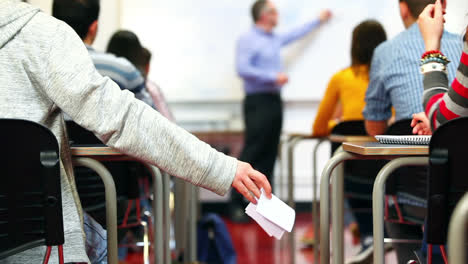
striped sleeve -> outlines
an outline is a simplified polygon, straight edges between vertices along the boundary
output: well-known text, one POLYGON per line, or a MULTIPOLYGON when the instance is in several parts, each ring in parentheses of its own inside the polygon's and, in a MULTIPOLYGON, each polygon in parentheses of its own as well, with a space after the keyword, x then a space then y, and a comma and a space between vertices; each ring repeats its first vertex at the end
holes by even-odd
POLYGON ((431 121, 432 128, 435 129, 440 125, 450 120, 463 116, 468 116, 468 44, 465 44, 465 46, 456 77, 451 87, 449 89, 447 75, 443 72, 438 71, 427 73, 424 78, 424 88, 423 101, 426 113, 431 121))

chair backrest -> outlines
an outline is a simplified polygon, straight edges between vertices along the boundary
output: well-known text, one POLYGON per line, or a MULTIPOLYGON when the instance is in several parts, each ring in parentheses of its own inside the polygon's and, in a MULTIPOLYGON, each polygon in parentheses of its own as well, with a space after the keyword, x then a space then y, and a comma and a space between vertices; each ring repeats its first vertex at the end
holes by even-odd
MULTIPOLYGON (((93 171, 87 168, 74 167, 75 176, 75 180, 80 200, 84 210, 91 215, 104 227, 106 227, 105 217, 105 189, 101 178, 93 171)), ((130 161, 114 161, 110 162, 103 162, 106 167, 111 173, 115 182, 119 201, 139 198, 138 175, 142 175, 145 170, 136 162, 130 161)), ((84 145, 91 146, 103 146, 104 144, 90 131, 80 126, 73 121, 66 121, 68 137, 72 146, 80 146, 84 145)), ((119 214, 121 213, 119 209, 119 214)))
POLYGON ((427 225, 428 243, 442 245, 446 243, 448 225, 451 214, 456 204, 465 193, 468 192, 468 179, 466 172, 468 161, 468 157, 467 153, 468 147, 468 118, 460 118, 451 121, 439 127, 433 134, 430 145, 430 161, 428 193, 428 206, 427 225))
POLYGON ((103 145, 102 141, 97 138, 91 131, 87 130, 74 122, 75 121, 66 121, 67 132, 69 140, 70 140, 72 145, 103 145))
MULTIPOLYGON (((363 135, 367 135, 367 134, 363 120, 357 120, 353 121, 347 121, 338 123, 332 130, 331 133, 333 135, 340 135, 345 136, 354 135, 358 136, 363 135)), ((340 145, 341 147, 341 143, 332 143, 332 156, 336 150, 340 145)))
POLYGON ((2 183, 0 185, 0 260, 28 249, 42 245, 62 245, 64 241, 60 177, 59 150, 57 139, 51 131, 42 125, 30 121, 10 119, 0 119, 0 135, 3 140, 0 155, 0 169, 2 183))
POLYGON ((412 135, 411 119, 405 119, 397 121, 390 126, 387 130, 385 134, 388 135, 412 135))
MULTIPOLYGON (((411 166, 397 169, 392 175, 394 175, 387 180, 386 185, 386 195, 396 195, 397 191, 409 193, 414 194, 421 199, 425 198, 426 188, 425 190, 426 182, 427 172, 426 168, 411 166), (407 177, 407 175, 412 175, 412 177, 407 177)), ((385 134, 388 135, 412 135, 411 119, 405 119, 397 121, 388 128, 385 134)))

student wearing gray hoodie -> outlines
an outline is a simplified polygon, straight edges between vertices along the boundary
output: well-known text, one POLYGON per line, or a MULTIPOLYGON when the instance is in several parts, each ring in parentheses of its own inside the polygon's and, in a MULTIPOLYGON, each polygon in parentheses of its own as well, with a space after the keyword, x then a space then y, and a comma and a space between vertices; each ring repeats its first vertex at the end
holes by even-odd
MULTIPOLYGON (((117 84, 98 74, 82 41, 69 26, 41 12, 36 8, 16 0, 0 0, 0 117, 31 120, 47 127, 54 133, 60 145, 62 200, 65 235, 64 255, 66 263, 89 262, 85 250, 81 208, 74 182, 73 170, 63 115, 68 114, 75 122, 93 132, 106 144, 126 154, 136 157, 145 162, 155 165, 173 175, 222 195, 226 193, 232 185, 249 200, 255 202, 254 195, 260 197, 260 188, 264 188, 269 197, 271 193, 271 187, 264 175, 253 169, 249 164, 241 162, 216 151, 187 132, 168 121, 150 107, 135 98, 131 92, 121 91, 117 84)), ((3 263, 40 263, 43 259, 46 247, 38 247, 1 261, 3 263)), ((56 263, 57 257, 53 255, 50 263, 56 263)))

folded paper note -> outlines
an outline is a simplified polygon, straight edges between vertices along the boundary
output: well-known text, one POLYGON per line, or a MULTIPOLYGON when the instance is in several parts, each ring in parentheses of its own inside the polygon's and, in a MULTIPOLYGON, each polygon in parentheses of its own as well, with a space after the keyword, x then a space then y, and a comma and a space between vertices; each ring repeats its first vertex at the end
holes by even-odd
POLYGON ((272 199, 268 199, 264 194, 263 189, 260 199, 257 199, 257 205, 250 203, 245 210, 246 214, 256 221, 265 231, 269 236, 273 236, 280 240, 285 231, 291 232, 294 225, 295 219, 295 211, 285 203, 278 198, 274 195, 272 195, 272 199))

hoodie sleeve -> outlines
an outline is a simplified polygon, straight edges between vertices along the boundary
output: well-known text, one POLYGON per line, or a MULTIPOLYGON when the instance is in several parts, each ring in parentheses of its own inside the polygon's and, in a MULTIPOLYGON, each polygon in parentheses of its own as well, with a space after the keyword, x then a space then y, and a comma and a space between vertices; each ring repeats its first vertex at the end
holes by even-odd
POLYGON ((47 61, 43 62, 45 69, 47 84, 43 86, 44 93, 61 109, 66 113, 77 123, 93 132, 106 144, 124 153, 138 158, 151 164, 155 165, 173 175, 222 195, 226 193, 230 187, 234 178, 237 167, 237 160, 227 156, 215 150, 192 135, 163 117, 156 111, 141 101, 136 99, 131 92, 121 90, 113 81, 98 74, 82 42, 72 29, 63 23, 59 22, 51 41, 47 61))

